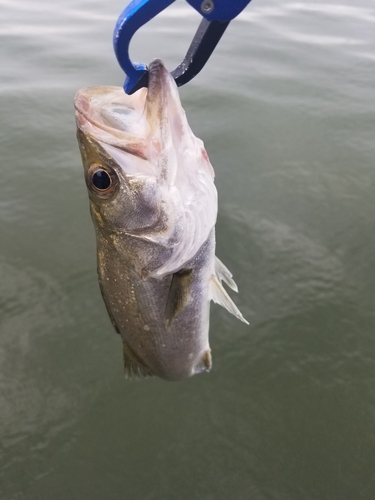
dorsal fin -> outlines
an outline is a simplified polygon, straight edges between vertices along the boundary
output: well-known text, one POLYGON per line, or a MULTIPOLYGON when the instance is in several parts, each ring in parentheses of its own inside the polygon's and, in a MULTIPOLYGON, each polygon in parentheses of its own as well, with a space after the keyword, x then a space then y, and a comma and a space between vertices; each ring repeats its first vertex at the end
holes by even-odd
POLYGON ((223 263, 215 256, 215 274, 211 277, 210 286, 210 293, 209 298, 223 307, 236 317, 245 323, 249 324, 247 320, 243 316, 226 291, 222 285, 221 281, 223 281, 231 288, 237 292, 238 290, 237 286, 232 278, 232 275, 223 263))
POLYGON ((232 274, 229 270, 216 255, 215 258, 215 272, 220 282, 223 281, 233 290, 238 293, 238 288, 236 284, 232 278, 232 274))
POLYGON ((126 378, 150 377, 154 376, 151 370, 139 361, 139 360, 123 340, 123 347, 124 369, 126 378))
POLYGON ((187 304, 191 296, 191 290, 193 269, 182 269, 172 275, 172 278, 168 295, 165 312, 165 322, 168 329, 175 318, 187 304))

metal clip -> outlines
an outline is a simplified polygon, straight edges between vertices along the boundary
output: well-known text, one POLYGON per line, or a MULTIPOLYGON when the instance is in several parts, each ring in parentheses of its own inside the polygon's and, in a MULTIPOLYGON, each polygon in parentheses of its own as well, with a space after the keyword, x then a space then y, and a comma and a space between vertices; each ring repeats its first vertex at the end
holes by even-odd
MULTIPOLYGON (((198 74, 209 58, 231 20, 239 14, 251 0, 186 0, 190 5, 205 18, 201 22, 185 57, 181 64, 171 72, 178 86, 184 85, 198 74)), ((176 0, 133 0, 120 15, 115 28, 113 40, 115 53, 121 67, 126 74, 124 89, 127 94, 132 94, 137 90, 148 85, 148 69, 146 65, 141 63, 132 63, 129 56, 129 45, 132 37, 138 29, 174 2, 176 0)))

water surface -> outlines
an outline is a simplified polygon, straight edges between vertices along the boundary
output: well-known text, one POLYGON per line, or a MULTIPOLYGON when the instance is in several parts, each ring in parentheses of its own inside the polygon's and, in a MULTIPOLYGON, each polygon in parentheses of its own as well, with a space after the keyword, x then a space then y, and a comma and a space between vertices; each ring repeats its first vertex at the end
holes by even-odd
MULTIPOLYGON (((177 384, 154 380, 131 382, 123 378, 121 342, 112 329, 97 286, 94 236, 75 133, 73 98, 77 89, 91 85, 122 85, 123 76, 112 51, 112 29, 124 4, 118 1, 64 0, 58 4, 40 0, 0 0, 0 163, 0 496, 2 500, 119 500, 131 498, 141 500, 373 500, 375 496, 375 244, 375 138, 375 6, 370 0, 293 1, 255 0, 230 26, 203 72, 180 92, 193 131, 203 139, 215 170, 220 203, 217 230, 217 253, 235 275, 241 293, 234 299, 251 324, 248 328, 217 306, 212 307, 210 332, 214 371, 177 384)), ((162 58, 171 70, 181 61, 199 21, 199 15, 181 0, 138 32, 131 47, 132 58, 146 62, 155 57, 162 58)))

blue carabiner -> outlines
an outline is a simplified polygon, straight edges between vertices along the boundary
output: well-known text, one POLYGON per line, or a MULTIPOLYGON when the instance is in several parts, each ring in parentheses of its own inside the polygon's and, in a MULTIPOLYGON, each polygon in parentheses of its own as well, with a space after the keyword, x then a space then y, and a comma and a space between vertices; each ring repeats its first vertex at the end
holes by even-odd
MULTIPOLYGON (((252 0, 186 0, 203 18, 186 55, 183 61, 172 73, 178 86, 185 84, 193 78, 204 66, 231 20, 237 16, 247 5, 252 0)), ((132 37, 138 29, 174 2, 176 0, 133 0, 122 12, 116 24, 113 40, 115 53, 121 67, 126 74, 124 89, 126 93, 131 94, 140 88, 148 86, 148 69, 146 65, 141 63, 132 63, 129 56, 129 45, 132 37)))

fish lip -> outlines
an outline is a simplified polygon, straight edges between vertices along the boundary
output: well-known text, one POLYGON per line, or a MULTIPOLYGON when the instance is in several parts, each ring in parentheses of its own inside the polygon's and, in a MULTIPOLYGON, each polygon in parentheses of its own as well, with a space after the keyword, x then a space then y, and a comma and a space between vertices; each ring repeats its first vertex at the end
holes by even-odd
POLYGON ((154 59, 149 66, 149 76, 148 85, 147 100, 150 101, 154 100, 154 98, 160 95, 162 91, 167 78, 169 75, 169 73, 160 59, 154 59))

